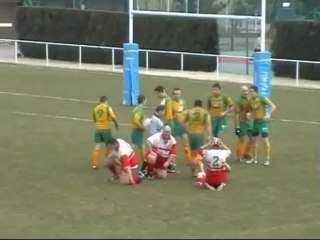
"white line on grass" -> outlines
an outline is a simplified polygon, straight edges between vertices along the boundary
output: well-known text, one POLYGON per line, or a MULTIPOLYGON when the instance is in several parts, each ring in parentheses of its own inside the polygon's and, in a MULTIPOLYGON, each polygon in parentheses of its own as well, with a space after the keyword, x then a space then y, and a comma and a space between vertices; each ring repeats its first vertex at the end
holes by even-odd
MULTIPOLYGON (((84 100, 73 98, 67 98, 54 96, 40 95, 35 94, 21 93, 14 92, 0 91, 0 94, 4 95, 19 96, 29 97, 36 98, 41 98, 57 100, 66 101, 76 102, 85 103, 90 103, 97 104, 98 102, 99 101, 88 100, 84 100)), ((150 106, 144 106, 144 108, 153 109, 156 107, 150 106)))
MULTIPOLYGON (((4 91, 0 91, 0 94, 4 95, 21 96, 37 98, 43 98, 56 100, 67 101, 87 103, 97 103, 97 101, 87 100, 83 100, 72 98, 68 98, 53 96, 41 95, 24 93, 10 92, 4 91)), ((316 125, 320 125, 320 122, 312 121, 299 120, 281 119, 271 119, 274 120, 283 122, 296 123, 309 124, 316 125)), ((145 106, 145 108, 149 108, 153 109, 155 107, 149 106, 145 106)))
MULTIPOLYGON (((72 117, 69 116, 59 115, 42 114, 34 113, 24 112, 16 111, 11 112, 14 114, 28 116, 32 116, 46 118, 58 119, 65 120, 81 121, 86 122, 93 122, 93 120, 92 119, 88 119, 72 117)), ((130 124, 126 123, 119 123, 119 125, 124 126, 130 126, 130 124)))
MULTIPOLYGON (((48 118, 60 119, 67 120, 81 121, 88 122, 92 122, 92 120, 90 119, 78 118, 69 116, 59 115, 53 115, 37 113, 33 113, 17 111, 14 111, 11 113, 21 115, 32 116, 48 118)), ((320 122, 314 122, 295 120, 290 120, 280 119, 277 121, 283 122, 298 123, 311 124, 316 125, 320 125, 320 122)), ((119 125, 124 126, 130 126, 130 124, 126 123, 119 123, 119 125)))

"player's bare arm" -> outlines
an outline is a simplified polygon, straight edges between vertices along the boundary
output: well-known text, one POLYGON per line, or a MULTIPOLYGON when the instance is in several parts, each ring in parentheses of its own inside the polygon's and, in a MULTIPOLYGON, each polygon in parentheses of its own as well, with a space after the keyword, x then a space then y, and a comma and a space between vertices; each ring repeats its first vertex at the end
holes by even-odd
POLYGON ((212 106, 211 105, 211 99, 209 98, 207 102, 207 110, 210 111, 212 106))
POLYGON ((152 143, 149 141, 147 141, 147 149, 150 154, 155 154, 153 150, 152 143))
POLYGON ((135 182, 133 178, 131 167, 127 167, 125 168, 129 178, 129 184, 135 184, 135 182))
POLYGON ((230 104, 227 109, 226 111, 222 112, 222 114, 220 115, 225 116, 234 111, 234 104, 230 104))
POLYGON ((208 114, 206 118, 206 128, 208 139, 209 142, 211 138, 212 140, 212 129, 210 115, 208 114))
POLYGON ((272 114, 276 109, 276 105, 272 102, 269 100, 267 103, 267 104, 270 108, 270 112, 266 114, 264 118, 265 120, 269 120, 272 114))
POLYGON ((240 109, 238 105, 235 105, 234 108, 234 120, 235 128, 238 128, 239 126, 240 119, 239 121, 239 119, 240 109))
POLYGON ((226 162, 225 161, 226 171, 229 172, 231 171, 231 166, 226 162))
POLYGON ((117 118, 113 118, 113 116, 111 119, 115 126, 117 130, 119 129, 119 125, 116 119, 117 118))

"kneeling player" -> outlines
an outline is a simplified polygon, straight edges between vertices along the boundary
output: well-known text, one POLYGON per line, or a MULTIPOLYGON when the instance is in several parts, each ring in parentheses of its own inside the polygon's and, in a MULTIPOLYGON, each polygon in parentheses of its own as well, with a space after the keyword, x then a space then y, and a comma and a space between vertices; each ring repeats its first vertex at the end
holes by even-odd
POLYGON ((203 171, 198 174, 196 182, 196 185, 201 187, 207 189, 215 191, 221 191, 226 184, 227 178, 227 172, 231 171, 231 167, 229 165, 226 161, 227 157, 231 156, 231 152, 224 143, 220 139, 219 144, 223 149, 203 149, 199 152, 205 162, 206 168, 206 172, 203 171))
POLYGON ((113 174, 113 179, 119 178, 121 183, 128 184, 137 184, 141 182, 141 177, 133 177, 132 169, 136 169, 138 166, 137 158, 130 144, 119 138, 117 139, 111 138, 105 143, 112 148, 111 154, 107 157, 106 161, 106 165, 113 174))
POLYGON ((171 134, 171 129, 169 126, 165 126, 162 131, 153 135, 147 139, 148 151, 147 155, 148 165, 148 177, 151 178, 155 177, 163 179, 167 177, 167 169, 169 165, 174 163, 177 149, 176 142, 175 138, 171 134))

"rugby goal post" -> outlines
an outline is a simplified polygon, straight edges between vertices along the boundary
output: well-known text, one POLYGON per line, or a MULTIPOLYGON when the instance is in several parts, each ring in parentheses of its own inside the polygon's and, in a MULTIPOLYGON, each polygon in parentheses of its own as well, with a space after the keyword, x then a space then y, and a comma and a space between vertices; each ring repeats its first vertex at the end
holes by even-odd
POLYGON ((266 0, 261 0, 261 16, 237 15, 211 14, 189 13, 162 11, 149 11, 134 9, 134 0, 129 0, 129 39, 128 43, 124 43, 123 62, 123 82, 124 80, 123 101, 123 105, 137 105, 136 99, 139 94, 139 44, 134 43, 134 33, 133 31, 134 15, 153 15, 167 17, 167 16, 180 17, 203 18, 228 19, 249 20, 259 20, 261 23, 261 36, 260 34, 261 47, 260 52, 256 52, 254 55, 254 82, 258 87, 260 94, 270 97, 271 93, 271 54, 265 50, 266 14, 266 0), (133 88, 133 85, 138 88, 133 88), (137 69, 132 69, 133 67, 137 69))

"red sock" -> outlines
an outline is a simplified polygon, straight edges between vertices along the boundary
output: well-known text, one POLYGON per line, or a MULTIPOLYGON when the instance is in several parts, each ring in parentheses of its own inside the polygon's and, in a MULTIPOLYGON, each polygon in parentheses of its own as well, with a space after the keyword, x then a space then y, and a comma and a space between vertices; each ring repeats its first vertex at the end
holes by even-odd
POLYGON ((138 176, 139 177, 135 177, 134 180, 136 184, 140 184, 142 182, 142 178, 138 176))
POLYGON ((154 171, 154 164, 150 164, 149 162, 147 169, 148 169, 148 173, 153 173, 154 171))

